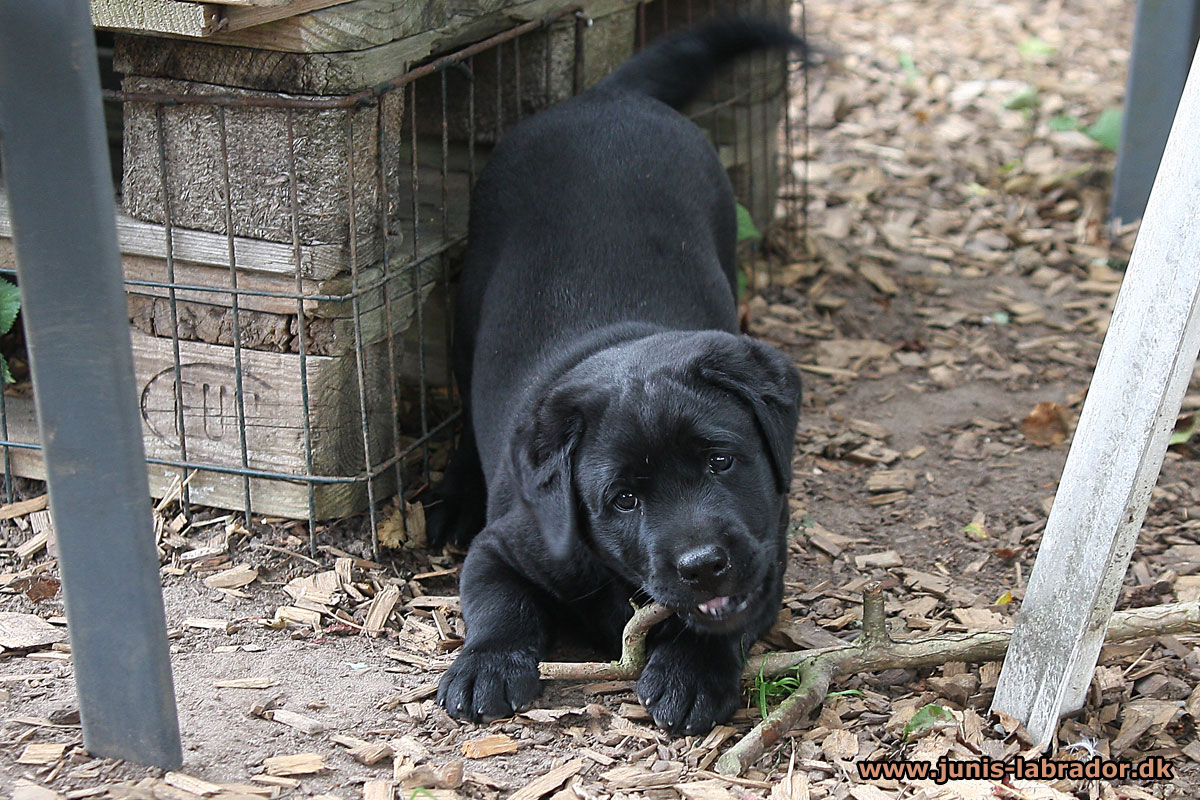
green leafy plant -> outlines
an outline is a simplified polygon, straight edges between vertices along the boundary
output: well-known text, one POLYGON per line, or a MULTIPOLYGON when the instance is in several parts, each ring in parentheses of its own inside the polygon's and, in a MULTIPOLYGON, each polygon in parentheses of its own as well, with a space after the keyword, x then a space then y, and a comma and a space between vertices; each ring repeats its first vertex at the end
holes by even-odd
MULTIPOLYGON (((0 278, 0 335, 8 333, 14 326, 20 307, 20 297, 18 287, 6 280, 0 278)), ((14 379, 10 371, 6 360, 0 354, 0 379, 5 384, 13 383, 14 379)))
POLYGON ((1115 107, 1104 110, 1090 126, 1086 126, 1077 118, 1068 114, 1061 114, 1051 117, 1047 122, 1049 128, 1053 131, 1081 131, 1104 148, 1115 151, 1119 145, 1123 114, 1121 109, 1115 107))
POLYGON ((1031 85, 1027 85, 1011 97, 1005 102, 1004 107, 1010 110, 1029 110, 1035 108, 1039 101, 1037 89, 1031 85))
MULTIPOLYGON (((761 668, 755 679, 754 689, 755 699, 761 716, 765 719, 769 714, 770 706, 794 693, 801 686, 801 667, 796 667, 790 672, 775 678, 766 678, 761 668)), ((844 696, 862 696, 862 691, 855 689, 848 689, 839 691, 827 692, 826 699, 844 696)))
MULTIPOLYGON (((737 240, 739 244, 745 241, 761 238, 761 234, 754 222, 749 210, 739 202, 736 206, 737 232, 737 240)), ((738 297, 741 298, 745 296, 748 286, 748 281, 745 269, 739 269, 737 274, 738 288, 738 297)))
POLYGON ((1054 131, 1068 131, 1079 130, 1082 126, 1078 119, 1073 116, 1066 114, 1060 114, 1052 117, 1047 121, 1048 127, 1054 131))
POLYGON ((1170 437, 1169 442, 1169 446, 1176 446, 1189 443, 1191 439, 1197 430, 1197 425, 1198 417, 1194 415, 1189 415, 1180 419, 1177 423, 1174 431, 1170 437))
POLYGON ((1104 110, 1092 125, 1085 129, 1085 134, 1094 140, 1104 148, 1115 152, 1119 145, 1122 123, 1122 108, 1110 108, 1104 110))
POLYGON ((953 713, 944 707, 934 704, 927 704, 917 711, 904 727, 901 739, 907 742, 912 736, 926 733, 939 723, 951 722, 955 721, 953 713))
POLYGON ((761 238, 760 232, 756 226, 748 209, 740 203, 736 204, 737 222, 737 241, 740 243, 747 240, 761 238))
POLYGON ((800 674, 799 667, 790 673, 769 679, 765 677, 761 668, 755 679, 754 692, 760 714, 765 719, 768 715, 770 705, 792 694, 800 685, 800 674))
POLYGON ((901 52, 898 58, 899 64, 904 75, 907 83, 910 87, 916 84, 921 75, 910 52, 901 52))
POLYGON ((1041 62, 1046 60, 1052 56, 1057 52, 1057 48, 1051 45, 1037 37, 1031 37, 1021 42, 1018 46, 1018 50, 1022 57, 1031 62, 1041 62))

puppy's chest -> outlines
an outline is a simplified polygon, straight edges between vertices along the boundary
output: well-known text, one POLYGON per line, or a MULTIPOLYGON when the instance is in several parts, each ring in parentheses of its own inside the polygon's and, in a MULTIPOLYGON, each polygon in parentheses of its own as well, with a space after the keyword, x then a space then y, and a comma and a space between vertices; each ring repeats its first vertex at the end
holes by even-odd
POLYGON ((593 593, 564 602, 560 619, 561 633, 582 638, 607 651, 619 652, 622 632, 632 613, 631 601, 633 590, 610 585, 598 588, 593 593))

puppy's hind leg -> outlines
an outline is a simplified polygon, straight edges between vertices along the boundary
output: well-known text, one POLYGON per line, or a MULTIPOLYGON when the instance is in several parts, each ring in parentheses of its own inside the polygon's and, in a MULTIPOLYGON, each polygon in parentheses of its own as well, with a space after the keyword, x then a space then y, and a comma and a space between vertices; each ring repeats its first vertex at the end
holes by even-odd
POLYGON ((426 517, 428 540, 432 547, 439 548, 448 543, 465 550, 486 523, 486 486, 472 428, 468 419, 442 481, 429 494, 426 504, 426 517))

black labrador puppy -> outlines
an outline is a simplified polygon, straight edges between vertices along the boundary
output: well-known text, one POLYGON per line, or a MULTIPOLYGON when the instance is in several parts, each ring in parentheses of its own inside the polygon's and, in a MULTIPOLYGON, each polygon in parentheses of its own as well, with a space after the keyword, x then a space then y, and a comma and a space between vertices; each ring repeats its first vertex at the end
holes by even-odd
POLYGON ((799 374, 786 358, 769 346, 737 333, 735 201, 724 169, 704 133, 676 110, 696 96, 719 65, 755 48, 796 46, 798 41, 783 25, 737 18, 713 22, 649 46, 593 88, 517 125, 494 150, 473 191, 467 254, 456 307, 456 372, 468 415, 460 445, 429 514, 432 539, 471 545, 461 574, 461 599, 468 634, 464 649, 440 683, 438 700, 451 715, 480 722, 528 708, 540 691, 538 666, 556 629, 586 634, 614 652, 634 600, 657 600, 677 613, 653 631, 637 694, 659 725, 676 733, 703 733, 736 710, 745 651, 773 623, 781 597, 791 464, 800 393, 799 374))

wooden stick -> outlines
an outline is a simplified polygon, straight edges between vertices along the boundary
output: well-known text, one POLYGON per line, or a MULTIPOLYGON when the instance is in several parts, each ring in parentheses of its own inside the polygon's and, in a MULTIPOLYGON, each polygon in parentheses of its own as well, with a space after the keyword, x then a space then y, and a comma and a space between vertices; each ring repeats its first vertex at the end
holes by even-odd
POLYGON ((645 640, 651 628, 671 616, 673 611, 656 603, 651 603, 637 609, 623 630, 622 652, 619 660, 610 662, 544 662, 538 665, 542 678, 552 680, 627 680, 637 678, 646 662, 645 640))

